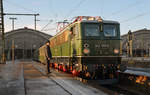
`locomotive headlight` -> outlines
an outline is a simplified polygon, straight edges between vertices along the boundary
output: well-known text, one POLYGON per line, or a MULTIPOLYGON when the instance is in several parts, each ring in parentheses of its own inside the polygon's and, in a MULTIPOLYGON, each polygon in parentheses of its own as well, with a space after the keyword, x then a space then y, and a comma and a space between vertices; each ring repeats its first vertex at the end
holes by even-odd
POLYGON ((84 46, 86 48, 90 47, 89 46, 89 44, 85 43, 84 46))
POLYGON ((89 54, 90 52, 91 51, 87 48, 86 48, 83 50, 84 54, 89 54))
POLYGON ((117 54, 119 53, 119 49, 114 49, 114 53, 117 54))

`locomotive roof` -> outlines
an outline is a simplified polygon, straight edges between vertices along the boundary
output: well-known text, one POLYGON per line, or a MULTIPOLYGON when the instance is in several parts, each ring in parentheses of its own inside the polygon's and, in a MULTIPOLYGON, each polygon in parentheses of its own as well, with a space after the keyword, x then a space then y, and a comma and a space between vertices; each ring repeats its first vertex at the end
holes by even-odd
MULTIPOLYGON (((101 22, 105 23, 118 24, 120 23, 116 21, 107 20, 104 20, 101 22)), ((92 21, 88 20, 84 20, 81 22, 88 22, 99 23, 97 20, 90 20, 92 21)))
MULTIPOLYGON (((71 23, 61 31, 59 32, 54 36, 53 35, 52 39, 56 37, 55 36, 56 36, 62 33, 63 31, 64 30, 68 28, 70 26, 76 23, 87 22, 97 23, 101 23, 99 21, 95 20, 84 20, 80 22, 80 21, 75 22, 75 23, 71 23)), ((120 23, 116 21, 106 20, 102 20, 103 23, 118 24, 120 23)))
POLYGON ((119 22, 117 21, 105 20, 103 20, 103 23, 114 23, 119 24, 119 22))

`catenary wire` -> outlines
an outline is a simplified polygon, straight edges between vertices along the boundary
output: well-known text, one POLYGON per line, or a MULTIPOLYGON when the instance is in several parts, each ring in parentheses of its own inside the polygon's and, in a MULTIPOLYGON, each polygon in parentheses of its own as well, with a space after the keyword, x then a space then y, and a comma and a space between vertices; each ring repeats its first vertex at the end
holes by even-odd
POLYGON ((33 10, 20 5, 21 4, 17 4, 13 2, 6 0, 4 0, 4 2, 17 8, 20 8, 24 10, 36 13, 38 12, 33 11, 33 10))
POLYGON ((111 13, 108 17, 116 16, 117 15, 126 11, 139 5, 144 3, 144 1, 143 0, 139 0, 135 2, 126 6, 125 8, 122 8, 116 11, 111 13))
POLYGON ((122 21, 120 22, 123 23, 134 20, 141 17, 145 16, 150 14, 150 11, 144 13, 142 13, 135 16, 122 21))

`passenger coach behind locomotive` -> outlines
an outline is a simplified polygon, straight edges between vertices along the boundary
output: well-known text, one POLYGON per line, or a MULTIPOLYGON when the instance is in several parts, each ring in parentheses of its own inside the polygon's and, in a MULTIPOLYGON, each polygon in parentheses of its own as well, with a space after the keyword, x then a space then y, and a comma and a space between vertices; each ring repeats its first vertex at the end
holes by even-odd
POLYGON ((53 63, 55 67, 61 70, 71 72, 75 75, 85 77, 83 78, 98 79, 112 79, 116 77, 116 71, 121 69, 120 68, 121 62, 120 52, 119 54, 120 48, 120 30, 119 23, 115 21, 109 21, 103 20, 99 17, 80 16, 79 15, 74 22, 70 24, 62 30, 56 35, 50 39, 51 45, 51 49, 53 57, 52 63, 53 63))

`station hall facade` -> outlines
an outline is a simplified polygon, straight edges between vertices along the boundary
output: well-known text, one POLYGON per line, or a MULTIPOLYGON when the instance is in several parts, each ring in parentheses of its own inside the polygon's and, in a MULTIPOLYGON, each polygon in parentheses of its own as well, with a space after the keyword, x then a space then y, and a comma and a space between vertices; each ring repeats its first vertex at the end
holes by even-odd
POLYGON ((49 40, 50 36, 51 38, 52 36, 41 32, 36 30, 30 29, 26 27, 24 28, 23 28, 15 30, 8 32, 5 33, 5 52, 6 58, 7 60, 11 60, 12 58, 12 51, 13 49, 14 47, 14 55, 15 59, 32 59, 33 55, 34 55, 34 51, 38 49, 49 40), (12 45, 13 47, 12 49, 12 45))
POLYGON ((138 30, 130 33, 131 39, 130 37, 131 43, 129 43, 129 34, 126 34, 121 36, 122 42, 122 53, 124 56, 128 56, 129 50, 131 51, 131 55, 134 57, 149 57, 150 55, 150 30, 146 29, 140 29, 142 30, 138 30))

